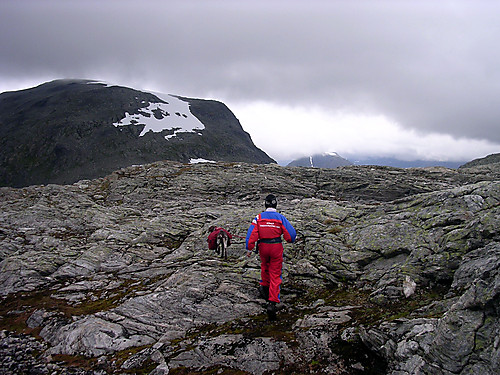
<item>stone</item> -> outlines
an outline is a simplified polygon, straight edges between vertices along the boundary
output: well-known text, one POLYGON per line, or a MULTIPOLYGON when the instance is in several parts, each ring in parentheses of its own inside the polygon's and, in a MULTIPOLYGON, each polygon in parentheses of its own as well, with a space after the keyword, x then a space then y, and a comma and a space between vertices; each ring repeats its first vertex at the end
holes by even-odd
POLYGON ((50 330, 46 327, 40 332, 40 336, 53 345, 50 350, 50 354, 68 354, 73 355, 80 354, 88 356, 98 356, 133 347, 151 344, 155 341, 151 337, 144 335, 129 335, 125 329, 119 324, 108 322, 99 318, 89 316, 66 325, 59 326, 54 330, 50 330))
POLYGON ((403 282, 403 292, 406 298, 407 298, 413 295, 415 292, 417 284, 408 276, 406 276, 403 282))
POLYGON ((116 371, 168 373, 184 365, 187 371, 244 371, 254 374, 277 372, 311 373, 320 369, 333 374, 370 368, 385 374, 466 374, 480 371, 481 375, 499 374, 500 249, 500 186, 498 169, 402 169, 354 166, 331 170, 234 163, 188 165, 172 161, 125 168, 105 177, 69 185, 32 186, 20 189, 0 188, 0 335, 3 372, 66 373, 65 365, 57 360, 58 354, 88 358, 90 370, 75 367, 72 374, 101 373, 116 365, 116 371), (263 209, 262 199, 271 191, 278 195, 278 207, 298 230, 301 241, 285 245, 282 296, 277 322, 269 323, 257 289, 261 274, 258 256, 246 257, 243 238, 253 217, 263 209), (206 248, 209 226, 220 225, 235 235, 225 261, 206 248), (15 334, 7 324, 13 321, 30 334, 15 334))

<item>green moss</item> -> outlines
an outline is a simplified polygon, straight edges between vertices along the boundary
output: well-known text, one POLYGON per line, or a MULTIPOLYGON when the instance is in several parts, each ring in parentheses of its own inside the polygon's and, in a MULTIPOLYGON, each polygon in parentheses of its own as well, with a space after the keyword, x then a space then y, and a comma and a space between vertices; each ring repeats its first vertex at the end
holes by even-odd
POLYGON ((92 358, 79 355, 56 354, 52 356, 52 361, 55 362, 62 363, 66 367, 74 367, 87 370, 92 370, 97 362, 97 358, 92 358))
POLYGON ((484 340, 476 335, 475 340, 475 342, 474 347, 475 351, 480 351, 485 349, 489 344, 489 343, 484 340))
MULTIPOLYGON (((121 368, 124 362, 136 354, 143 350, 151 347, 151 345, 147 345, 143 346, 135 347, 116 352, 112 355, 111 360, 117 367, 121 368)), ((158 364, 149 358, 148 358, 138 367, 125 370, 120 370, 120 373, 133 374, 148 374, 156 368, 158 364)))
POLYGON ((221 325, 209 324, 192 330, 188 332, 185 338, 172 341, 172 345, 178 344, 185 340, 195 340, 200 337, 217 337, 221 335, 241 335, 246 338, 267 337, 271 337, 277 340, 288 342, 293 342, 296 338, 291 328, 298 318, 297 315, 289 312, 280 312, 280 318, 272 323, 268 319, 267 314, 263 313, 244 320, 238 319, 221 325))
MULTIPOLYGON (((179 350, 191 350, 195 347, 176 346, 182 342, 196 342, 198 338, 216 337, 226 334, 239 334, 248 339, 260 337, 269 337, 285 343, 292 348, 299 344, 293 327, 298 320, 317 311, 311 306, 319 299, 323 299, 326 305, 335 306, 360 306, 351 310, 353 319, 339 327, 356 326, 362 324, 374 324, 386 318, 393 319, 409 314, 411 312, 402 308, 405 303, 381 307, 370 302, 370 296, 369 292, 350 287, 344 285, 339 287, 307 288, 301 286, 300 281, 296 280, 292 283, 287 283, 287 290, 294 293, 297 297, 288 307, 278 312, 278 319, 274 321, 269 321, 265 312, 245 319, 239 319, 220 325, 211 324, 191 330, 185 339, 170 343, 179 350)), ((385 363, 382 359, 371 353, 359 341, 347 342, 338 339, 331 348, 347 368, 360 362, 365 369, 364 374, 385 374, 385 363)), ((329 358, 315 357, 308 363, 298 363, 289 368, 283 368, 273 373, 277 374, 304 373, 314 373, 319 372, 329 364, 329 358)), ((181 367, 171 370, 171 374, 210 374, 214 373, 229 374, 245 374, 237 370, 233 370, 218 366, 197 371, 181 367)))
POLYGON ((342 227, 337 225, 338 226, 334 226, 327 229, 327 232, 331 234, 337 234, 341 232, 342 231, 342 227))
MULTIPOLYGON (((445 290, 433 289, 423 290, 408 299, 402 298, 396 301, 379 304, 373 302, 370 292, 354 287, 346 287, 346 285, 341 285, 337 287, 318 289, 309 293, 303 298, 303 302, 309 304, 319 299, 325 300, 325 305, 342 307, 343 306, 356 306, 360 307, 351 310, 351 315, 353 322, 346 323, 349 325, 375 325, 385 321, 393 321, 404 317, 417 316, 416 310, 428 305, 432 302, 442 300, 445 290)), ((429 315, 424 316, 429 318, 429 315)), ((418 317, 425 317, 420 315, 418 317)))
POLYGON ((34 330, 27 327, 26 321, 34 311, 42 309, 48 311, 55 311, 63 313, 67 317, 83 315, 89 315, 101 311, 107 311, 117 306, 127 296, 148 287, 143 283, 147 281, 139 282, 131 279, 129 280, 124 280, 119 287, 111 290, 92 291, 95 301, 88 298, 81 303, 73 304, 69 304, 66 300, 53 297, 54 291, 49 289, 33 292, 21 292, 11 295, 4 299, 0 305, 0 329, 15 331, 21 333, 37 334, 37 329, 34 330))
POLYGON ((0 329, 14 331, 18 333, 33 333, 26 325, 26 321, 31 314, 37 309, 56 310, 61 310, 67 306, 65 302, 52 298, 50 290, 44 290, 46 291, 27 293, 19 293, 11 295, 4 299, 0 305, 0 329))

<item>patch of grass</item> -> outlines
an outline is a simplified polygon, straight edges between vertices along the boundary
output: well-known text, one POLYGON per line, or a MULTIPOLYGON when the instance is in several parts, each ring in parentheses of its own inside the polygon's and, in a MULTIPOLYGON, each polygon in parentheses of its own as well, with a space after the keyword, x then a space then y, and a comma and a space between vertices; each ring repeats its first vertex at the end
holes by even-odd
MULTIPOLYGON (((287 282, 287 292, 295 294, 297 298, 284 309, 278 312, 278 320, 270 322, 264 311, 260 314, 244 319, 239 319, 220 325, 211 324, 191 331, 187 340, 195 342, 202 337, 215 337, 225 334, 240 334, 245 338, 269 337, 285 343, 291 348, 299 345, 294 326, 297 321, 307 315, 315 313, 316 309, 312 307, 317 300, 321 299, 325 301, 324 306, 354 306, 350 311, 351 320, 339 325, 339 329, 363 325, 367 326, 379 324, 383 321, 392 321, 405 317, 418 317, 416 310, 433 302, 443 298, 443 292, 438 290, 423 290, 408 299, 402 298, 400 300, 382 305, 376 304, 371 300, 370 291, 360 289, 346 284, 338 286, 334 285, 315 288, 306 288, 300 285, 300 281, 287 282)), ((329 346, 338 358, 340 366, 346 368, 351 374, 384 374, 386 370, 386 362, 375 354, 369 351, 363 344, 356 340, 349 342, 338 338, 329 346)), ((293 365, 293 368, 283 368, 273 373, 278 374, 321 373, 330 359, 318 357, 307 363, 293 365)), ((196 371, 180 367, 171 371, 172 374, 210 374, 214 373, 231 374, 239 374, 238 370, 232 370, 219 367, 196 371)), ((181 350, 193 350, 194 346, 185 347, 181 350)))
POLYGON ((149 348, 153 345, 145 345, 143 346, 135 347, 116 352, 112 355, 111 360, 116 366, 116 367, 120 368, 120 373, 127 374, 148 374, 155 369, 158 365, 156 362, 152 361, 149 357, 144 360, 144 362, 140 363, 138 367, 133 368, 129 369, 121 369, 122 364, 134 355, 140 352, 145 349, 149 348))
POLYGON ((331 234, 337 234, 341 232, 342 231, 342 227, 338 225, 331 227, 327 229, 327 232, 331 234))
POLYGON ((97 358, 92 358, 79 355, 56 354, 52 356, 52 361, 61 364, 65 367, 74 367, 87 370, 90 370, 94 368, 97 362, 97 358))
POLYGON ((139 368, 135 368, 126 370, 121 369, 119 372, 121 374, 146 375, 151 373, 158 365, 159 364, 155 362, 150 359, 147 359, 139 368))
POLYGON ((38 309, 45 309, 49 311, 64 309, 67 306, 65 302, 52 298, 50 290, 43 290, 45 291, 26 293, 18 293, 14 295, 10 295, 1 302, 0 307, 0 329, 14 331, 18 333, 23 333, 32 334, 33 330, 29 329, 26 324, 26 321, 33 312, 38 309))
POLYGON ((15 332, 19 334, 29 334, 33 336, 38 339, 40 339, 39 334, 41 330, 40 326, 34 329, 28 327, 26 323, 27 320, 34 310, 32 309, 20 311, 9 312, 5 313, 3 304, 0 310, 0 330, 7 330, 15 332))
POLYGON ((318 296, 324 299, 326 305, 337 306, 360 306, 361 308, 352 310, 352 316, 356 324, 373 325, 377 324, 383 321, 392 321, 406 317, 417 317, 415 311, 435 301, 443 300, 444 291, 437 289, 424 289, 410 298, 401 298, 396 301, 388 302, 384 304, 377 304, 371 301, 371 296, 369 292, 352 287, 346 287, 342 286, 334 290, 325 290, 318 292, 318 296))
POLYGON ((176 236, 168 234, 166 234, 162 236, 162 240, 156 245, 166 247, 169 249, 174 250, 179 248, 183 243, 189 234, 190 233, 184 233, 176 236))
POLYGON ((39 332, 40 328, 32 329, 27 326, 26 322, 29 317, 34 311, 42 309, 48 311, 53 311, 62 313, 66 317, 85 315, 89 315, 97 312, 110 310, 118 305, 126 296, 144 288, 143 283, 138 283, 136 280, 130 279, 122 282, 120 286, 112 290, 92 291, 95 301, 88 298, 83 302, 76 304, 69 304, 66 300, 59 298, 53 296, 56 291, 52 289, 30 292, 21 292, 7 296, 0 304, 0 329, 13 331, 20 333, 32 334, 36 337, 39 332))

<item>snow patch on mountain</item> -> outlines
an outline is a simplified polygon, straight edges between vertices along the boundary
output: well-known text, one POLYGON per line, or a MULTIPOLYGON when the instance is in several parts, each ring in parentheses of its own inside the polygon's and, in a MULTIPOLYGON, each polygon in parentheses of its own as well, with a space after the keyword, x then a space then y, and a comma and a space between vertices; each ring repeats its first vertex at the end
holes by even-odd
MULTIPOLYGON (((123 126, 137 124, 144 124, 145 126, 139 136, 143 136, 149 132, 161 132, 164 130, 174 130, 173 134, 165 136, 165 140, 176 136, 179 133, 190 132, 200 133, 198 132, 206 128, 190 111, 188 103, 173 96, 159 93, 151 93, 166 103, 160 102, 152 102, 148 105, 140 110, 139 114, 131 114, 127 112, 124 118, 112 125, 119 126, 123 126)), ((145 101, 143 104, 147 104, 145 101)))
POLYGON ((204 159, 203 158, 199 158, 197 159, 191 158, 190 160, 190 164, 207 163, 217 163, 216 161, 204 159))
MULTIPOLYGON (((139 113, 131 114, 126 111, 125 117, 113 124, 116 127, 135 125, 145 125, 139 136, 141 137, 150 132, 158 133, 168 129, 174 133, 164 136, 167 140, 178 135, 179 133, 192 132, 201 135, 200 131, 206 128, 191 112, 189 108, 189 103, 182 100, 172 95, 154 92, 149 92, 161 100, 157 102, 150 102, 142 101, 144 107, 139 110, 139 113)), ((101 84, 107 87, 115 86, 108 83, 100 81, 92 81, 88 84, 101 84)))
POLYGON ((323 154, 326 155, 327 155, 335 157, 342 157, 336 152, 327 152, 323 154))

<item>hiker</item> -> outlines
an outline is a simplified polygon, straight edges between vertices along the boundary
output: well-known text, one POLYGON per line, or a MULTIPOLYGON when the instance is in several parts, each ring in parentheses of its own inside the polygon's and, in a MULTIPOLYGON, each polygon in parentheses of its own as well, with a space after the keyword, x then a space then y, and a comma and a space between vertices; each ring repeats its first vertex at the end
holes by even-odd
POLYGON ((207 239, 208 245, 209 250, 217 250, 217 236, 220 231, 224 231, 228 236, 228 242, 227 246, 229 246, 231 243, 232 236, 228 231, 221 227, 211 226, 209 229, 209 233, 210 233, 207 239))
POLYGON ((266 210, 254 218, 247 232, 246 241, 247 256, 251 256, 252 250, 257 242, 257 247, 261 260, 261 279, 259 289, 261 296, 268 301, 266 310, 270 320, 276 319, 276 304, 280 302, 280 287, 282 280, 283 248, 281 236, 289 243, 295 242, 296 236, 296 231, 284 215, 277 212, 277 199, 273 194, 269 194, 265 199, 265 206, 266 210))

